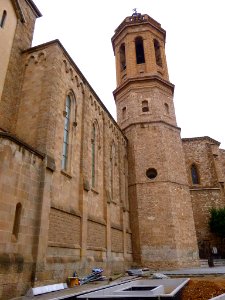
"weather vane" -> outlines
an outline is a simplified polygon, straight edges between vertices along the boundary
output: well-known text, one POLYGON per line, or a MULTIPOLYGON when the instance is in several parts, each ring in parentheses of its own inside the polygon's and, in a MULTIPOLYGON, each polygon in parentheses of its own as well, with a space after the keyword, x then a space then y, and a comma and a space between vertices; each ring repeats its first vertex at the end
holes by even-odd
POLYGON ((141 15, 141 14, 137 12, 137 8, 134 8, 133 10, 134 14, 133 12, 132 16, 137 16, 141 15))

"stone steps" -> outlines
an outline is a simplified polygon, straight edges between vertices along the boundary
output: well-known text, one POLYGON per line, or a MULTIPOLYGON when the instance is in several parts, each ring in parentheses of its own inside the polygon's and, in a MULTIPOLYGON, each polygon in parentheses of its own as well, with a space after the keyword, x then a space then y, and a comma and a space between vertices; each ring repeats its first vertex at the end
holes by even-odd
MULTIPOLYGON (((225 259, 213 259, 214 266, 218 267, 219 266, 225 266, 225 259)), ((200 266, 203 267, 208 267, 208 260, 206 259, 200 259, 200 266)))

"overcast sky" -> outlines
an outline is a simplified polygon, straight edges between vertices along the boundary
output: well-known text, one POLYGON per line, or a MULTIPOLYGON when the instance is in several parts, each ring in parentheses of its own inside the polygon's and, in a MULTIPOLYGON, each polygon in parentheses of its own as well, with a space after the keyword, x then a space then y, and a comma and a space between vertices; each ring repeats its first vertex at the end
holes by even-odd
POLYGON ((225 149, 225 94, 224 90, 225 82, 225 25, 224 0, 115 0, 111 1, 103 0, 83 0, 79 1, 73 0, 34 0, 43 15, 37 20, 36 25, 33 46, 58 38, 61 42, 112 115, 116 120, 116 110, 112 93, 116 86, 115 60, 111 44, 111 39, 117 26, 128 16, 132 15, 132 9, 137 8, 138 12, 149 15, 160 23, 167 33, 166 50, 168 68, 171 82, 175 85, 174 100, 178 126, 181 127, 181 137, 209 136, 221 142, 221 148, 225 149))

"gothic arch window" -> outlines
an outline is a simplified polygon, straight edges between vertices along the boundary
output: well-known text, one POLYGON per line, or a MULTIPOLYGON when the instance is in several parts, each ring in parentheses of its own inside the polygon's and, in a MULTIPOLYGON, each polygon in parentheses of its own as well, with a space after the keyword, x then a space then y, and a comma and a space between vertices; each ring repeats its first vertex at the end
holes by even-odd
POLYGON ((123 43, 120 47, 120 63, 121 71, 125 70, 126 68, 126 61, 125 48, 125 44, 123 43))
POLYGON ((136 62, 137 64, 141 64, 145 63, 145 57, 144 53, 143 38, 141 37, 137 37, 135 40, 136 57, 136 62))
POLYGON ((0 27, 3 28, 4 27, 7 15, 7 11, 5 10, 4 9, 1 20, 0 21, 0 27))
POLYGON ((21 215, 22 207, 21 203, 17 203, 15 213, 14 220, 13 229, 12 233, 15 238, 18 239, 19 230, 20 226, 21 215))
POLYGON ((168 116, 169 114, 169 105, 166 103, 164 103, 164 106, 165 112, 168 116))
POLYGON ((111 198, 113 201, 115 194, 114 196, 115 192, 115 175, 116 171, 115 173, 116 161, 116 150, 114 142, 113 142, 111 146, 110 161, 110 190, 111 198))
POLYGON ((92 126, 92 130, 91 147, 91 157, 92 161, 91 166, 91 182, 92 188, 97 188, 98 176, 98 161, 99 157, 98 156, 98 152, 100 148, 99 139, 99 128, 96 119, 92 126))
POLYGON ((161 67, 162 67, 162 63, 161 52, 160 45, 158 41, 159 40, 154 39, 154 44, 155 54, 156 64, 161 67))
POLYGON ((71 151, 70 146, 72 143, 72 130, 73 126, 76 126, 75 117, 76 113, 75 98, 72 92, 70 92, 66 97, 65 105, 65 109, 63 113, 64 117, 64 125, 63 142, 62 159, 61 164, 62 170, 68 171, 69 167, 70 153, 71 151))
POLYGON ((193 163, 191 166, 191 172, 192 184, 200 184, 200 181, 198 169, 196 165, 196 164, 193 163))
POLYGON ((149 101, 146 100, 142 101, 142 112, 148 112, 149 111, 149 107, 148 102, 149 101))

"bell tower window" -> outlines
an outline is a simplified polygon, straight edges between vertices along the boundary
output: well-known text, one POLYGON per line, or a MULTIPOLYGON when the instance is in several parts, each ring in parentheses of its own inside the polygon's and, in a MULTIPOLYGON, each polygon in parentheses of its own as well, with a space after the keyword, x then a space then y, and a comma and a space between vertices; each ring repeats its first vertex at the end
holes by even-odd
POLYGON ((166 103, 164 103, 165 112, 168 116, 169 114, 169 105, 166 103))
POLYGON ((0 27, 3 28, 4 27, 7 15, 7 11, 5 10, 4 9, 1 20, 0 21, 0 27))
POLYGON ((123 43, 120 47, 120 61, 121 71, 125 70, 126 68, 126 61, 125 48, 125 44, 123 43))
POLYGON ((144 52, 143 41, 142 37, 137 37, 135 40, 136 57, 136 60, 137 64, 141 64, 145 63, 145 57, 144 52))
POLYGON ((148 112, 149 111, 149 107, 148 102, 149 101, 146 100, 142 101, 142 112, 148 112))
POLYGON ((158 41, 159 40, 154 39, 154 44, 155 54, 156 64, 161 67, 162 67, 162 61, 161 54, 160 45, 158 41))
POLYGON ((127 115, 127 112, 126 107, 123 107, 122 110, 122 119, 126 119, 127 115))

